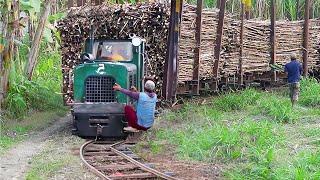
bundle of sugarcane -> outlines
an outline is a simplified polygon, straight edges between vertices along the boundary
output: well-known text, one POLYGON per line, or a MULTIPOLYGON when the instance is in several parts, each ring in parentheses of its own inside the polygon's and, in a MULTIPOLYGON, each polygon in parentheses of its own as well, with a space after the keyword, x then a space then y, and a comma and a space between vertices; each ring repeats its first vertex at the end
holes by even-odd
POLYGON ((220 52, 221 57, 219 67, 219 76, 222 76, 227 77, 231 75, 233 75, 237 73, 239 69, 240 49, 240 21, 239 21, 232 19, 228 19, 225 21, 224 28, 222 45, 221 54, 220 52))
POLYGON ((309 33, 310 31, 309 40, 309 59, 308 66, 310 69, 314 69, 316 71, 320 72, 320 18, 318 19, 314 19, 310 20, 310 26, 309 33))
POLYGON ((195 37, 196 21, 196 17, 195 6, 185 5, 183 9, 181 23, 181 31, 180 29, 181 34, 180 35, 179 46, 178 77, 178 82, 189 81, 187 80, 192 80, 192 76, 194 59, 194 51, 196 44, 195 37))
POLYGON ((280 22, 276 22, 275 33, 276 31, 276 63, 282 64, 283 65, 290 61, 290 56, 291 54, 295 54, 299 60, 302 60, 303 48, 303 21, 295 21, 291 22, 287 21, 278 21, 280 22))
MULTIPOLYGON (((194 52, 196 45, 195 37, 196 25, 196 6, 186 5, 185 4, 184 9, 182 16, 181 33, 181 37, 179 47, 179 66, 178 73, 179 71, 178 81, 180 82, 192 80, 193 67, 194 61, 194 52)), ((207 79, 212 78, 213 74, 214 58, 214 48, 215 44, 216 32, 218 21, 218 9, 203 9, 202 16, 201 38, 200 51, 200 64, 199 73, 201 79, 207 79)), ((224 33, 228 35, 223 36, 222 49, 228 49, 225 54, 228 54, 230 49, 236 49, 230 46, 234 46, 232 37, 237 37, 233 35, 229 37, 228 33, 224 33)), ((225 15, 224 31, 228 31, 232 32, 234 27, 231 27, 231 22, 234 21, 229 14, 225 15)), ((226 69, 222 67, 224 66, 224 60, 228 59, 223 54, 219 66, 219 77, 226 69)))
POLYGON ((146 40, 146 46, 147 58, 146 65, 148 69, 148 75, 155 75, 156 86, 158 93, 161 89, 163 73, 164 58, 165 60, 167 38, 169 21, 169 9, 165 4, 155 3, 149 4, 138 4, 134 5, 130 4, 120 5, 113 5, 87 6, 71 9, 66 18, 62 20, 58 23, 58 29, 61 33, 62 42, 61 46, 62 54, 63 86, 64 100, 68 103, 72 102, 73 95, 72 82, 71 83, 73 69, 80 61, 80 55, 83 51, 84 42, 89 36, 90 32, 94 31, 94 38, 117 39, 127 39, 131 33, 143 38, 146 40))
POLYGON ((271 24, 267 21, 257 21, 251 20, 253 21, 246 21, 244 26, 243 57, 243 71, 246 72, 263 72, 268 71, 270 70, 269 66, 270 58, 270 30, 269 25, 271 24))

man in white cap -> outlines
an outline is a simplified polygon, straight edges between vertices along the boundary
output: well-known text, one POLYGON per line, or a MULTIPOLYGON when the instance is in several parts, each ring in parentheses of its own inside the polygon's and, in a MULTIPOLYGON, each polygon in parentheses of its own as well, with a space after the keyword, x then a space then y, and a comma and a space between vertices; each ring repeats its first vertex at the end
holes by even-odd
POLYGON ((117 84, 113 85, 113 89, 119 91, 136 100, 137 100, 137 111, 134 110, 132 106, 125 106, 125 118, 127 119, 128 123, 128 127, 125 127, 124 130, 132 132, 136 132, 139 130, 147 131, 153 124, 154 122, 154 116, 157 99, 157 95, 153 92, 155 88, 155 84, 152 80, 147 80, 144 85, 144 92, 136 92, 121 88, 121 86, 117 84))

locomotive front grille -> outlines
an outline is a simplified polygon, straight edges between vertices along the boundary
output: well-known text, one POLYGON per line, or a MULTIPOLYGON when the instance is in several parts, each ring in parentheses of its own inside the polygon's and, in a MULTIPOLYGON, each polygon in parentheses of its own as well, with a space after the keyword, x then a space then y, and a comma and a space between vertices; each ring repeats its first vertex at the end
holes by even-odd
POLYGON ((86 102, 116 102, 116 95, 114 90, 113 92, 113 85, 115 84, 115 80, 113 77, 107 76, 91 76, 87 78, 86 83, 86 102))

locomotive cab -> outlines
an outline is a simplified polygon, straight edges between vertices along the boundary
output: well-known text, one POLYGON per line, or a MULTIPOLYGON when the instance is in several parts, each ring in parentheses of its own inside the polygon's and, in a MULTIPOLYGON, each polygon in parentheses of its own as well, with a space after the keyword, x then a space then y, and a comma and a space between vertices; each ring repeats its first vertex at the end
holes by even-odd
POLYGON ((121 87, 129 89, 131 86, 135 86, 139 92, 142 90, 143 82, 142 82, 144 71, 144 41, 137 37, 126 40, 88 39, 85 44, 85 53, 81 55, 81 63, 74 68, 73 79, 74 103, 72 112, 73 116, 73 134, 85 138, 94 138, 99 137, 105 139, 124 139, 127 135, 123 130, 127 123, 124 117, 124 106, 128 104, 132 104, 133 100, 121 93, 113 90, 114 83, 118 83, 121 87))

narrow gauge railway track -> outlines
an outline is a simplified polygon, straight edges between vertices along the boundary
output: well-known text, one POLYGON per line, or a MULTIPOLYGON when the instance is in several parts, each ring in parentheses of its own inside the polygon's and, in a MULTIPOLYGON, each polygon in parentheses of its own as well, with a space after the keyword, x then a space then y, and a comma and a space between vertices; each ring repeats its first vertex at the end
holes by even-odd
POLYGON ((81 146, 80 151, 80 157, 86 167, 92 172, 101 178, 106 179, 155 179, 159 179, 176 180, 178 179, 158 171, 138 161, 140 158, 133 153, 130 148, 134 146, 134 144, 123 141, 118 142, 98 141, 91 140, 86 142, 81 146))

